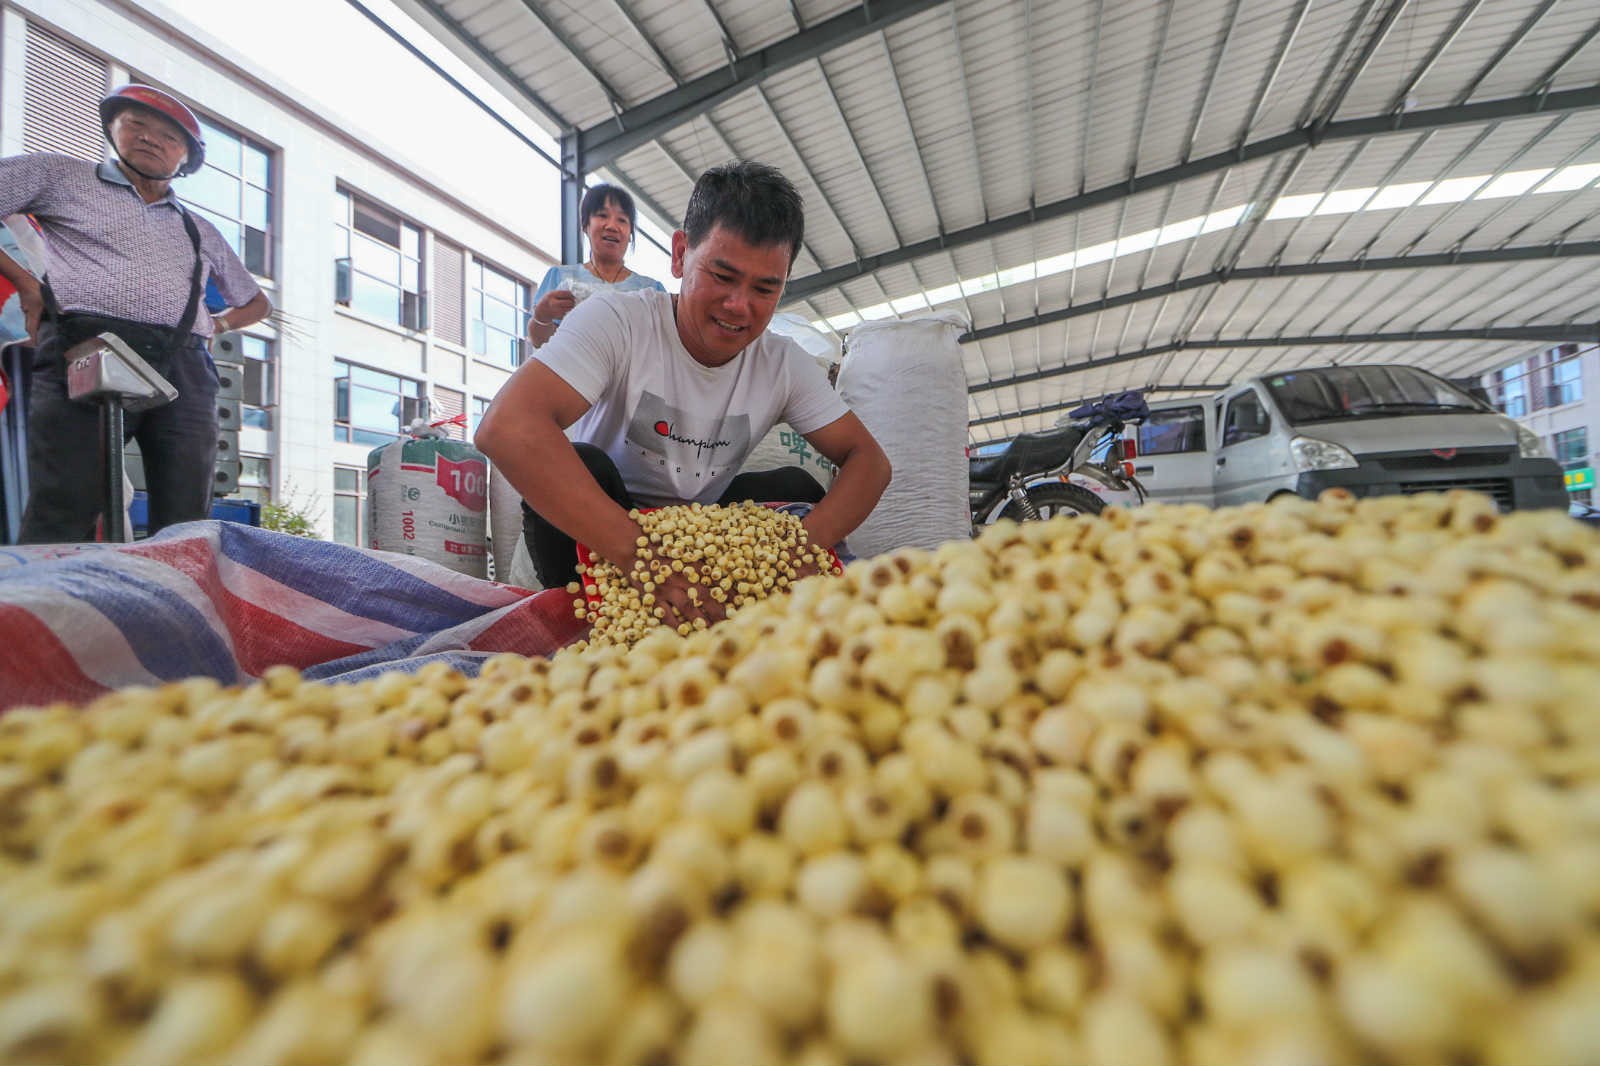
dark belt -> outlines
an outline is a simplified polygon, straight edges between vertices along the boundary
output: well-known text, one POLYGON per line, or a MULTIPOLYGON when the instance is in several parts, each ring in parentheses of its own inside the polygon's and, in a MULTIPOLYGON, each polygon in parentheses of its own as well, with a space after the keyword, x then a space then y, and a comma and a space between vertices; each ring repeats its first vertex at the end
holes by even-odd
POLYGON ((79 342, 106 332, 114 333, 143 358, 157 365, 163 363, 167 357, 204 339, 195 334, 186 333, 180 338, 174 336, 174 329, 115 317, 75 312, 65 312, 55 319, 55 328, 63 353, 79 342))

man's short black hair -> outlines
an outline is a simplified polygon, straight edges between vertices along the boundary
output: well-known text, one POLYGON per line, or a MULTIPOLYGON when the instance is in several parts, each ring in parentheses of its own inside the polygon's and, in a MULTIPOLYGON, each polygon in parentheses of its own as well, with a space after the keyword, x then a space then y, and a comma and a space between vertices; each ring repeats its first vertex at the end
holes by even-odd
POLYGON ((683 227, 691 247, 698 246, 718 223, 752 245, 761 246, 782 243, 789 245, 791 266, 801 246, 804 228, 803 200, 793 184, 774 167, 758 162, 742 161, 724 164, 707 170, 698 179, 690 196, 683 227))
POLYGON ((614 185, 602 183, 588 189, 580 203, 580 224, 585 231, 591 218, 609 202, 613 202, 626 216, 630 225, 630 245, 637 230, 635 203, 630 193, 614 185))

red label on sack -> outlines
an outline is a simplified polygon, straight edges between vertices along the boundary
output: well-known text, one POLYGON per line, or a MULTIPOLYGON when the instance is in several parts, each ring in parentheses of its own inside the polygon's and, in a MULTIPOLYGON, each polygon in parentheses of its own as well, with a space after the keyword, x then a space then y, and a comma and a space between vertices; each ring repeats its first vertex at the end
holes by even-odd
POLYGON ((485 546, 468 544, 445 540, 444 547, 448 553, 466 556, 487 556, 487 550, 485 546))
POLYGON ((487 463, 482 460, 469 460, 455 462, 440 454, 436 468, 436 482, 444 492, 470 510, 481 511, 486 510, 487 480, 487 463))

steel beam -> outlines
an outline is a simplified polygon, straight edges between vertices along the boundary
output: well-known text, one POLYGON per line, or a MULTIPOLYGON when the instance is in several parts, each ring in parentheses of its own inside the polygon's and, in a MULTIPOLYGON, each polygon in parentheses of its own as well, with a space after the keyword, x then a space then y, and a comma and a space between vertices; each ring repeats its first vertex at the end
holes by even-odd
POLYGON ((546 30, 578 65, 595 81, 609 101, 614 112, 620 113, 624 108, 624 102, 620 94, 588 56, 587 52, 577 46, 575 42, 562 27, 541 5, 533 0, 522 0, 523 5, 531 16, 546 30))
POLYGON ((525 101, 556 128, 567 128, 571 123, 530 87, 525 78, 513 72, 507 64, 481 44, 479 40, 465 30, 460 20, 449 14, 437 0, 395 0, 396 6, 428 30, 448 48, 502 90, 508 99, 525 101), (435 33, 429 22, 435 23, 440 29, 435 33))
MULTIPOLYGON (((349 5, 375 25, 378 29, 482 111, 491 119, 549 163, 559 169, 561 162, 502 115, 493 107, 442 67, 417 45, 407 38, 359 0, 345 0, 349 5)), ((461 43, 503 78, 512 80, 513 84, 520 84, 506 67, 474 43, 463 39, 461 43)), ((563 124, 558 115, 534 93, 524 92, 525 97, 548 119, 563 124)), ((438 7, 427 0, 422 0, 425 9, 435 13, 438 7)))
POLYGON ((984 240, 1155 189, 1159 189, 1234 166, 1335 141, 1357 139, 1391 133, 1407 133, 1600 107, 1600 85, 1585 88, 1429 109, 1335 121, 1323 127, 1308 126, 1111 185, 878 254, 791 281, 786 288, 785 300, 798 300, 880 269, 984 240))
POLYGON ((1313 335, 1286 337, 1192 339, 1060 366, 1050 370, 968 385, 969 394, 1025 384, 1073 373, 1078 373, 1181 351, 1308 347, 1339 345, 1462 341, 1477 340, 1547 343, 1580 343, 1600 341, 1600 323, 1576 324, 1538 324, 1522 326, 1313 335))
POLYGON ((773 75, 816 58, 847 43, 948 2, 944 0, 874 0, 816 24, 785 39, 738 58, 728 65, 647 101, 621 110, 615 117, 577 132, 578 145, 590 166, 601 167, 773 75))
POLYGON ((971 331, 959 338, 964 344, 1113 309, 1135 303, 1236 280, 1250 280, 1372 272, 1388 270, 1466 266, 1600 255, 1600 241, 1576 242, 1415 255, 1235 268, 1232 272, 1213 271, 1087 303, 1045 312, 1027 319, 1020 319, 971 331))

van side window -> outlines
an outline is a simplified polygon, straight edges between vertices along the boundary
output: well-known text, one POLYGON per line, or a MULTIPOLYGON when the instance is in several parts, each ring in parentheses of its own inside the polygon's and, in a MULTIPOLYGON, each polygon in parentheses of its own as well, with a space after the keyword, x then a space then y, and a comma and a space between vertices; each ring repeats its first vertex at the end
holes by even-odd
POLYGON ((1205 414, 1203 406, 1197 405, 1153 411, 1138 428, 1138 453, 1142 456, 1204 452, 1206 448, 1204 422, 1205 414))
POLYGON ((1229 402, 1224 422, 1222 445, 1226 446, 1263 436, 1270 430, 1270 420, 1259 398, 1252 390, 1241 394, 1229 402))

